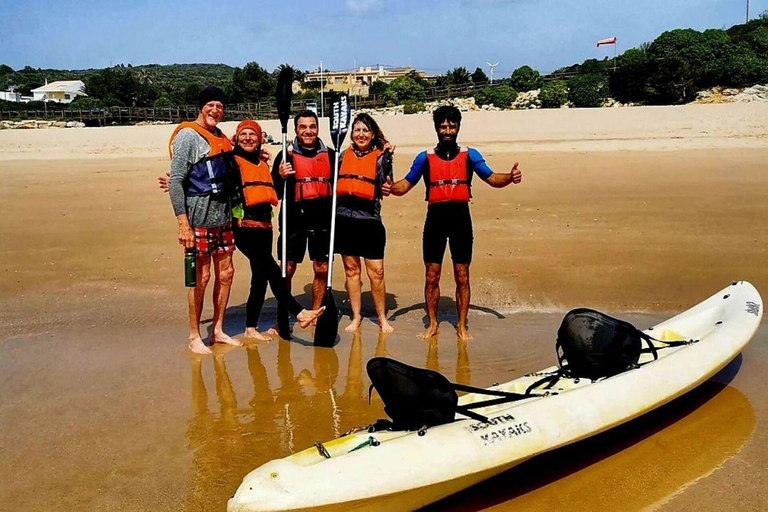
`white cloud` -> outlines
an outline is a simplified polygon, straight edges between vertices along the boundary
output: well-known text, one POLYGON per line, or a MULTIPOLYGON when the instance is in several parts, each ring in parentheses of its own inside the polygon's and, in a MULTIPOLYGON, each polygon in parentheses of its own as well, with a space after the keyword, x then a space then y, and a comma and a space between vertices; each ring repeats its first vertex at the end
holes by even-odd
POLYGON ((346 3, 347 7, 351 10, 358 13, 365 13, 377 8, 382 4, 381 0, 347 0, 346 3))

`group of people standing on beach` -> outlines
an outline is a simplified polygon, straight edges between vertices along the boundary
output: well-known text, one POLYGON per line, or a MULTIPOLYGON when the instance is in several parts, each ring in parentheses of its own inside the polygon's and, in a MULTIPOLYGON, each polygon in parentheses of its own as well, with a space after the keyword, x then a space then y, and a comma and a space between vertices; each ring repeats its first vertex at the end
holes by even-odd
POLYGON ((168 190, 178 224, 178 241, 186 250, 194 251, 197 265, 197 285, 188 291, 190 351, 202 354, 211 353, 199 332, 205 290, 213 275, 213 313, 211 342, 240 345, 223 331, 223 322, 234 273, 232 254, 236 247, 248 258, 251 269, 251 285, 246 307, 245 337, 267 340, 272 332, 259 333, 258 324, 268 282, 279 306, 292 313, 303 328, 319 318, 331 254, 330 233, 335 158, 340 158, 337 188, 336 233, 333 252, 342 256, 352 316, 346 331, 355 331, 361 327, 362 265, 370 279, 373 301, 381 332, 394 331, 387 319, 385 302, 384 259, 386 231, 381 218, 381 200, 388 195, 403 196, 423 179, 426 187, 427 213, 423 235, 423 258, 425 266, 425 301, 429 325, 418 337, 429 338, 438 333, 437 307, 440 294, 439 283, 446 244, 450 246, 456 284, 457 334, 460 339, 471 339, 466 325, 470 298, 469 269, 472 258, 473 233, 469 207, 473 174, 497 189, 521 181, 522 175, 516 162, 508 173, 494 173, 477 150, 457 145, 462 113, 454 106, 439 106, 432 114, 438 142, 435 147, 417 155, 406 177, 396 182, 393 176, 394 148, 371 116, 359 113, 351 124, 351 146, 338 155, 319 138, 318 119, 314 111, 302 111, 294 117, 295 138, 285 160, 278 154, 271 170, 267 163, 271 155, 262 149, 263 133, 258 123, 250 119, 240 122, 231 140, 216 127, 224 118, 226 98, 222 89, 207 87, 199 94, 199 113, 195 121, 181 123, 172 134, 169 146, 171 165, 168 179, 160 178, 160 186, 168 190), (298 264, 303 262, 307 249, 313 266, 312 308, 304 309, 291 294, 291 283, 298 264), (277 256, 281 257, 282 236, 286 236, 286 279, 281 278, 281 268, 272 256, 273 227, 272 210, 281 200, 288 213, 287 232, 279 235, 277 256))

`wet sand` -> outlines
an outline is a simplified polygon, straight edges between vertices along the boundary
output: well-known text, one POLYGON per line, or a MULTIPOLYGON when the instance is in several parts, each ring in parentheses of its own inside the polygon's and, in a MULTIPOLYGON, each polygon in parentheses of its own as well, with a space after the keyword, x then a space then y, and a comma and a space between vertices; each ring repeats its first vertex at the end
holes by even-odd
MULTIPOLYGON (((396 332, 381 340, 369 319, 358 338, 344 332, 336 349, 313 349, 300 342, 311 334, 298 331, 299 340, 216 351, 216 355, 195 360, 185 349, 185 293, 182 287, 182 260, 169 203, 153 182, 167 166, 161 142, 141 142, 149 130, 122 144, 123 128, 68 132, 62 143, 52 130, 0 135, 1 187, 0 333, 0 510, 221 510, 246 472, 259 465, 384 416, 379 400, 368 406, 365 361, 381 353, 444 372, 449 378, 479 386, 507 380, 554 363, 554 334, 565 310, 579 306, 598 307, 646 327, 703 299, 735 279, 746 279, 768 294, 768 202, 766 121, 750 109, 710 110, 640 109, 624 114, 607 111, 560 113, 560 121, 543 112, 469 117, 461 135, 482 150, 493 168, 500 171, 520 160, 524 183, 499 191, 477 183, 472 207, 475 233, 470 328, 476 339, 463 345, 453 336, 454 306, 450 264, 444 268, 439 342, 429 343, 414 338, 423 325, 421 230, 425 208, 421 184, 406 197, 386 199, 388 303, 396 332), (471 129, 486 135, 495 127, 502 135, 486 144, 475 144, 471 129), (598 128, 605 119, 615 120, 619 141, 598 128), (709 132, 691 137, 687 125, 709 132), (577 129, 586 118, 595 124, 577 129)), ((711 382, 655 413, 606 434, 534 460, 437 505, 430 510, 618 510, 763 510, 768 507, 766 459, 768 407, 762 379, 768 359, 768 329, 765 322, 741 358, 711 382)), ((429 119, 421 115, 382 121, 389 133, 407 133, 409 143, 397 146, 396 175, 402 177, 416 151, 431 140, 429 119)), ((226 326, 231 334, 242 334, 247 284, 246 261, 240 255, 226 326)), ((338 261, 333 285, 337 299, 344 298, 342 273, 338 261)), ((272 324, 275 304, 270 294, 261 326, 272 324)), ((309 265, 302 265, 295 283, 309 282, 309 265)), ((308 289, 296 286, 300 301, 308 303, 308 289)), ((363 310, 373 312, 367 283, 363 310)))

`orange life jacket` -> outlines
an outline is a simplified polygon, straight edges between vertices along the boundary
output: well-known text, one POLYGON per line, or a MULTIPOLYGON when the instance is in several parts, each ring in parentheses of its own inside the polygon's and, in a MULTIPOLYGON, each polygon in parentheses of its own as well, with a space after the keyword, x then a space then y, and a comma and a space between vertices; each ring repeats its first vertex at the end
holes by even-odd
POLYGON ((269 167, 265 162, 261 161, 257 164, 251 162, 240 156, 235 155, 234 159, 239 167, 245 204, 250 207, 258 204, 269 203, 275 206, 279 203, 273 183, 269 167))
POLYGON ((211 132, 194 122, 181 122, 174 131, 169 141, 169 156, 173 159, 172 144, 174 139, 180 130, 187 128, 193 129, 208 142, 210 149, 206 156, 193 165, 184 184, 186 194, 190 196, 200 196, 225 193, 226 177, 230 170, 232 146, 228 138, 220 130, 218 135, 211 132))
POLYGON ((375 196, 377 182, 376 179, 376 163, 382 151, 377 149, 370 152, 362 157, 358 157, 350 148, 344 152, 338 178, 337 191, 337 195, 351 195, 365 199, 373 200, 375 196))
POLYGON ((429 166, 429 187, 427 200, 430 204, 434 203, 451 201, 458 202, 469 202, 471 196, 470 191, 469 175, 467 163, 468 159, 468 148, 462 147, 456 157, 448 161, 442 159, 436 155, 433 148, 427 151, 427 155, 429 166))
POLYGON ((331 197, 332 191, 330 179, 331 177, 331 167, 327 149, 320 149, 314 157, 307 157, 292 151, 289 152, 292 158, 292 163, 295 174, 295 201, 309 200, 324 197, 331 197))
POLYGON ((218 136, 202 127, 202 126, 195 122, 182 122, 176 127, 169 140, 169 157, 173 157, 172 148, 172 142, 180 130, 187 128, 192 128, 208 142, 211 148, 207 156, 208 158, 224 152, 229 152, 233 149, 230 140, 219 131, 220 136, 218 136))

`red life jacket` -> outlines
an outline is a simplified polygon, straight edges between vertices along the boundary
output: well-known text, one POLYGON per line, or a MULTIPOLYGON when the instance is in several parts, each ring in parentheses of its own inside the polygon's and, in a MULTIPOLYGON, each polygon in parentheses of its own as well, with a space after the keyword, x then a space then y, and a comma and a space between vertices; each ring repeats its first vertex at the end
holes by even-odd
POLYGON ((260 161, 257 165, 237 155, 233 158, 239 167, 245 204, 250 207, 258 204, 269 203, 275 206, 279 203, 273 183, 269 167, 265 162, 260 161))
POLYGON ((288 151, 292 159, 292 163, 295 174, 295 201, 309 200, 324 197, 331 197, 332 193, 331 180, 331 167, 327 149, 317 150, 317 154, 313 157, 307 157, 292 151, 288 151))
POLYGON ((377 183, 376 178, 376 163, 382 151, 377 149, 370 152, 362 157, 358 157, 351 149, 347 149, 344 153, 338 178, 337 191, 337 195, 351 195, 365 199, 374 200, 376 188, 377 183))
POLYGON ((429 186, 427 199, 430 204, 434 203, 451 201, 458 202, 469 202, 471 196, 467 161, 468 157, 468 148, 461 147, 456 157, 448 161, 442 159, 436 155, 433 148, 427 151, 427 155, 429 167, 429 186))
POLYGON ((199 196, 224 193, 225 189, 226 176, 229 171, 231 160, 232 145, 228 138, 219 131, 218 135, 211 132, 194 122, 181 122, 174 131, 169 141, 169 156, 173 158, 172 147, 173 140, 181 129, 192 128, 209 143, 210 149, 206 156, 194 164, 185 183, 185 193, 190 196, 199 196))

